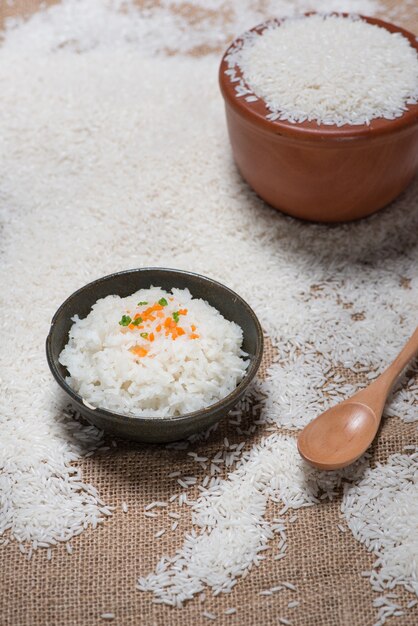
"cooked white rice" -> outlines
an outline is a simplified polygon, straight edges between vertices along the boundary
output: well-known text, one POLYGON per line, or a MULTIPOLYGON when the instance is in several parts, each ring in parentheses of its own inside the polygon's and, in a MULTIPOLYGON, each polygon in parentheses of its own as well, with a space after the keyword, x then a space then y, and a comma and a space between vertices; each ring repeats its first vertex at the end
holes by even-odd
POLYGON ((418 57, 416 51, 404 36, 366 22, 362 19, 337 15, 310 15, 312 16, 287 19, 280 24, 271 21, 261 34, 249 33, 244 39, 244 43, 235 46, 228 57, 229 65, 227 72, 236 86, 236 96, 246 97, 249 102, 262 98, 271 112, 268 116, 271 120, 280 119, 296 122, 314 120, 322 124, 350 125, 367 124, 373 119, 383 117, 390 120, 401 116, 409 103, 416 102, 418 95, 418 57), (237 80, 235 69, 237 65, 242 69, 243 80, 237 80))
POLYGON ((194 299, 188 290, 173 289, 171 294, 158 287, 151 287, 124 298, 114 295, 98 300, 87 317, 81 320, 77 315, 69 334, 69 340, 59 358, 60 363, 67 367, 70 376, 65 380, 90 405, 130 415, 160 417, 181 415, 212 405, 232 392, 244 376, 248 363, 242 350, 243 332, 237 324, 226 319, 213 307, 201 299, 194 299), (122 315, 124 324, 161 300, 166 303, 161 310, 150 314, 153 318, 134 328, 133 324, 121 325, 122 315), (169 321, 184 333, 180 336, 170 334, 170 327, 164 327, 165 320, 169 321), (178 317, 178 325, 173 321, 179 311, 188 311, 178 317))

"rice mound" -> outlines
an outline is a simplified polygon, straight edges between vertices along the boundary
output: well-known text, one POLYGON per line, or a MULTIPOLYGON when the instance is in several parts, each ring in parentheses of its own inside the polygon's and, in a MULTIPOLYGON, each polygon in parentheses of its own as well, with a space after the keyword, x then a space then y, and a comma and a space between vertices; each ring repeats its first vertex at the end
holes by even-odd
POLYGON ((418 53, 406 37, 398 33, 391 33, 385 28, 367 22, 356 16, 328 15, 314 15, 289 18, 280 23, 268 22, 262 32, 246 34, 242 43, 237 43, 228 56, 229 76, 236 86, 236 97, 246 97, 251 101, 262 97, 271 113, 266 117, 273 121, 277 119, 298 123, 315 120, 319 124, 343 126, 370 124, 371 120, 382 117, 391 120, 402 116, 410 104, 416 104, 418 100, 418 53), (237 63, 242 72, 242 80, 238 80, 234 69, 237 63))
POLYGON ((212 405, 232 392, 243 377, 249 362, 241 348, 243 339, 242 329, 235 323, 227 320, 213 307, 201 299, 194 299, 188 289, 172 289, 171 294, 158 287, 151 287, 124 298, 113 294, 97 301, 86 318, 81 319, 76 315, 69 333, 69 340, 60 355, 59 362, 66 367, 70 375, 65 381, 89 404, 121 413, 139 417, 144 416, 161 417, 182 415, 212 405), (141 339, 138 330, 119 325, 122 315, 136 310, 139 302, 153 303, 165 298, 168 304, 164 308, 164 315, 171 316, 177 309, 187 309, 187 327, 197 328, 199 335, 192 340, 189 332, 174 339, 164 333, 155 334, 155 339, 152 343, 141 339), (146 346, 148 353, 142 359, 132 352, 139 343, 146 346))

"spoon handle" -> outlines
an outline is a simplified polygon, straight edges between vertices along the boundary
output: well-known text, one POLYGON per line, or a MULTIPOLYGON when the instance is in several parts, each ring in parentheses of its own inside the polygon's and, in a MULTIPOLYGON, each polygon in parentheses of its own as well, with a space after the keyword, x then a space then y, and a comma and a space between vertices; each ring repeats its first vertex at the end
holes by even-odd
POLYGON ((402 373, 411 360, 418 355, 418 326, 404 347, 389 367, 382 373, 381 377, 386 379, 389 390, 393 386, 397 379, 402 373))
POLYGON ((418 326, 404 347, 395 359, 383 373, 365 389, 354 396, 357 401, 362 402, 370 407, 375 411, 376 415, 381 415, 385 403, 388 395, 397 380, 411 360, 418 355, 418 326))

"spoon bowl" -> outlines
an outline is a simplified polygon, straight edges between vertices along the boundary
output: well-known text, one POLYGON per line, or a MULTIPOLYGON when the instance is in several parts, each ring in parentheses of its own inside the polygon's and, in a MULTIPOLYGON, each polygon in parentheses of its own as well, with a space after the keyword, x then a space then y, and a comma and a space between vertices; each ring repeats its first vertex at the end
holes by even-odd
POLYGON ((378 429, 380 420, 371 408, 361 403, 350 401, 331 408, 309 424, 302 432, 298 440, 298 449, 303 458, 320 469, 329 470, 340 469, 352 463, 362 455, 373 440, 378 429), (317 461, 326 454, 326 464, 317 461))

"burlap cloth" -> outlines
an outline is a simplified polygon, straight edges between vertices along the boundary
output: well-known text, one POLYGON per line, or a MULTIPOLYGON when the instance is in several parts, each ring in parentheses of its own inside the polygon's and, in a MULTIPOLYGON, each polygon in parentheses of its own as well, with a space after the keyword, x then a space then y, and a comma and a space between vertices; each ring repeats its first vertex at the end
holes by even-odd
MULTIPOLYGON (((56 549, 52 561, 47 560, 45 551, 38 551, 30 561, 23 557, 14 542, 0 549, 0 626, 92 626, 109 623, 119 626, 195 626, 212 623, 201 615, 204 610, 217 614, 216 625, 277 626, 279 617, 286 617, 295 626, 372 626, 377 611, 371 606, 375 596, 367 579, 360 572, 370 569, 374 559, 349 531, 342 534, 337 525, 340 521, 340 499, 298 511, 298 521, 288 525, 288 550, 283 561, 267 559, 229 594, 213 598, 209 592, 203 605, 196 599, 180 610, 153 604, 151 595, 135 590, 136 578, 152 571, 162 554, 172 554, 182 545, 183 534, 190 526, 189 512, 182 509, 182 518, 176 532, 168 532, 158 540, 153 537, 157 529, 170 527, 165 511, 159 513, 160 523, 143 515, 144 506, 154 500, 164 500, 174 489, 174 481, 166 476, 175 469, 187 470, 184 453, 159 447, 118 442, 118 447, 80 462, 85 481, 95 484, 106 503, 117 506, 114 515, 96 531, 89 530, 71 542, 75 551, 70 556, 63 545, 56 549), (297 592, 283 591, 272 596, 260 596, 259 591, 273 586, 282 580, 297 585, 297 592), (107 622, 100 616, 108 611, 114 613, 115 620, 107 622), (229 607, 237 607, 236 615, 226 616, 222 613, 229 607), (294 609, 286 608, 290 600, 300 600, 300 606, 294 609), (123 500, 130 506, 127 513, 121 512, 123 500)), ((394 417, 385 421, 373 450, 373 462, 386 460, 390 455, 417 441, 417 428, 394 417)), ((236 436, 231 426, 223 424, 208 442, 190 448, 205 455, 220 448, 225 434, 232 443, 236 436)), ((39 0, 16 1, 12 7, 0 0, 0 27, 6 16, 19 14, 30 15, 40 4, 39 0)), ((418 625, 418 608, 388 622, 400 626, 418 625)), ((267 342, 261 377, 272 358, 272 346, 267 342)), ((412 598, 408 593, 397 589, 398 600, 404 604, 412 598)), ((418 21, 407 21, 403 25, 418 32, 418 21)), ((190 472, 200 476, 200 471, 190 464, 190 472)), ((272 504, 269 512, 272 516, 275 510, 272 504)))

